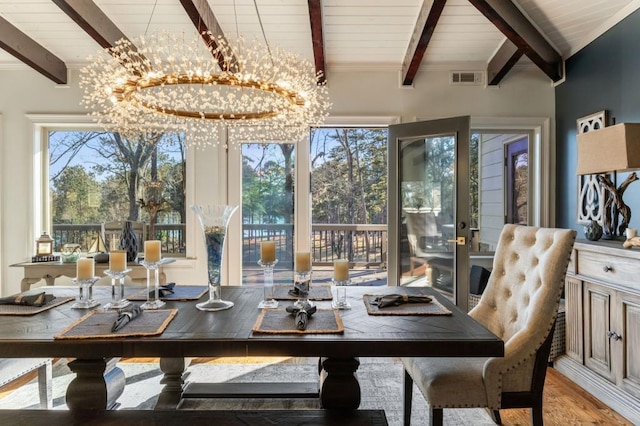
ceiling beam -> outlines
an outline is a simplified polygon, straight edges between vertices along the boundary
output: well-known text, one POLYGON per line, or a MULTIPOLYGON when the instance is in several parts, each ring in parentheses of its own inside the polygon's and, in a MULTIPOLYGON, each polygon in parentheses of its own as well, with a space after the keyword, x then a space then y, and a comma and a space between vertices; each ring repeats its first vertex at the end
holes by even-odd
POLYGON ((324 84, 326 81, 326 65, 324 49, 323 31, 322 12, 322 0, 308 0, 309 15, 310 23, 316 74, 319 75, 318 84, 324 84))
POLYGON ((126 35, 122 32, 92 0, 51 0, 103 48, 108 49, 114 47, 117 41, 121 39, 127 39, 126 35))
POLYGON ((486 17, 520 50, 536 64, 552 81, 557 82, 562 78, 562 57, 529 20, 510 0, 468 0, 473 5, 486 17))
POLYGON ((488 61, 487 72, 488 85, 498 85, 500 82, 518 61, 524 53, 514 45, 510 40, 506 39, 491 59, 488 61))
POLYGON ((49 51, 22 32, 2 17, 0 17, 0 47, 51 80, 58 84, 67 84, 67 68, 64 62, 49 51))
MULTIPOLYGON (((180 2, 204 41, 206 45, 212 47, 212 54, 218 45, 214 37, 221 37, 226 40, 222 29, 207 1, 208 0, 180 0, 180 2)), ((233 55, 231 62, 226 62, 223 56, 216 57, 214 52, 214 57, 218 62, 219 67, 224 71, 238 72, 238 59, 233 55)))
MULTIPOLYGON (((122 39, 127 40, 131 43, 131 51, 137 53, 137 48, 97 5, 91 0, 51 0, 104 49, 108 51, 115 46, 117 41, 122 39)), ((138 63, 144 64, 144 57, 138 53, 138 63)), ((123 66, 128 62, 120 58, 117 58, 123 66)), ((136 71, 135 75, 140 75, 136 71)))
POLYGON ((421 62, 429 43, 446 2, 446 0, 424 0, 415 25, 404 59, 402 67, 402 84, 407 86, 413 84, 413 81, 420 67, 421 62))

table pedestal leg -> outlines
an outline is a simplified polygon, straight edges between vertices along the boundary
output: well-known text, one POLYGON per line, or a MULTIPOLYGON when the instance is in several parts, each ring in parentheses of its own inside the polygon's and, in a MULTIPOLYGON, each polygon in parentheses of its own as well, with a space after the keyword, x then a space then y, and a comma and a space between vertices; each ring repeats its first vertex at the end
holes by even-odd
POLYGON ((122 370, 116 366, 119 358, 104 358, 100 359, 76 359, 68 364, 69 368, 77 375, 70 383, 67 389, 66 396, 66 404, 70 410, 102 410, 115 408, 117 405, 116 401, 123 392, 125 384, 125 376, 122 370))
POLYGON ((322 408, 329 409, 358 409, 361 399, 361 392, 356 373, 360 363, 358 358, 320 358, 321 367, 320 376, 320 401, 322 408))
POLYGON ((165 409, 176 409, 181 401, 184 381, 183 375, 185 368, 185 362, 184 358, 160 358, 160 368, 164 375, 160 382, 160 383, 165 385, 159 395, 155 408, 156 410, 165 409))

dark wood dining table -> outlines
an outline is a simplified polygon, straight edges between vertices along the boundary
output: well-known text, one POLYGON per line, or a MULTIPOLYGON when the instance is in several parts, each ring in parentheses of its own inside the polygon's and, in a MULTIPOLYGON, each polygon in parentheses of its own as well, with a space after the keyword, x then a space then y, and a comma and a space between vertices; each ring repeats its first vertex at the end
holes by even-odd
MULTIPOLYGON (((496 357, 503 356, 504 346, 502 341, 433 289, 424 287, 348 287, 347 294, 352 309, 339 311, 345 330, 339 334, 256 334, 252 330, 260 311, 257 307, 264 294, 261 286, 223 286, 222 297, 235 303, 232 309, 216 312, 203 312, 195 308, 196 301, 171 301, 162 309, 178 309, 177 313, 161 335, 149 337, 127 337, 60 340, 53 337, 86 314, 86 310, 71 309, 71 302, 31 316, 0 316, 0 358, 33 357, 56 357, 75 358, 68 365, 76 375, 67 388, 66 399, 69 409, 106 409, 114 406, 124 387, 124 373, 115 365, 120 357, 159 357, 164 385, 155 408, 175 408, 183 397, 185 361, 187 357, 268 356, 319 357, 318 383, 320 403, 323 408, 359 408, 360 390, 356 373, 360 357, 496 357), (376 316, 368 314, 363 299, 364 294, 386 294, 390 293, 425 294, 435 297, 452 315, 424 315, 376 316)), ((30 292, 45 290, 58 296, 76 296, 77 288, 56 286, 34 289, 30 292)), ((110 287, 96 287, 93 296, 104 304, 110 299, 110 287)), ((330 301, 315 302, 318 308, 330 308, 330 301)), ((127 288, 128 295, 141 288, 127 288)), ((282 301, 281 307, 292 302, 282 301)))

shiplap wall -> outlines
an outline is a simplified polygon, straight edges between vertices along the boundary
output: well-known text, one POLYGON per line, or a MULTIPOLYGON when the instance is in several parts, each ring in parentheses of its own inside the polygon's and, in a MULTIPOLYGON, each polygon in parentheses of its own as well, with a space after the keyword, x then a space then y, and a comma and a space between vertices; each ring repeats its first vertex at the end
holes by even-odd
POLYGON ((480 140, 480 149, 481 167, 479 171, 479 204, 479 221, 481 250, 494 252, 505 220, 505 169, 504 165, 505 145, 511 142, 521 139, 523 135, 507 134, 482 134, 480 140))

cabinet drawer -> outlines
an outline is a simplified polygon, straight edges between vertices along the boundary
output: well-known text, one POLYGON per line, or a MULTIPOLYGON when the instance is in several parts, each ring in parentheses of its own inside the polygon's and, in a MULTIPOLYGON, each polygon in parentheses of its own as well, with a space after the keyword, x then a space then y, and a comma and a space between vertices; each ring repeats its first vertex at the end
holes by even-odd
POLYGON ((586 251, 577 252, 576 272, 583 276, 607 282, 614 282, 621 285, 630 286, 634 286, 640 281, 640 277, 638 273, 638 262, 629 258, 619 257, 586 251))

